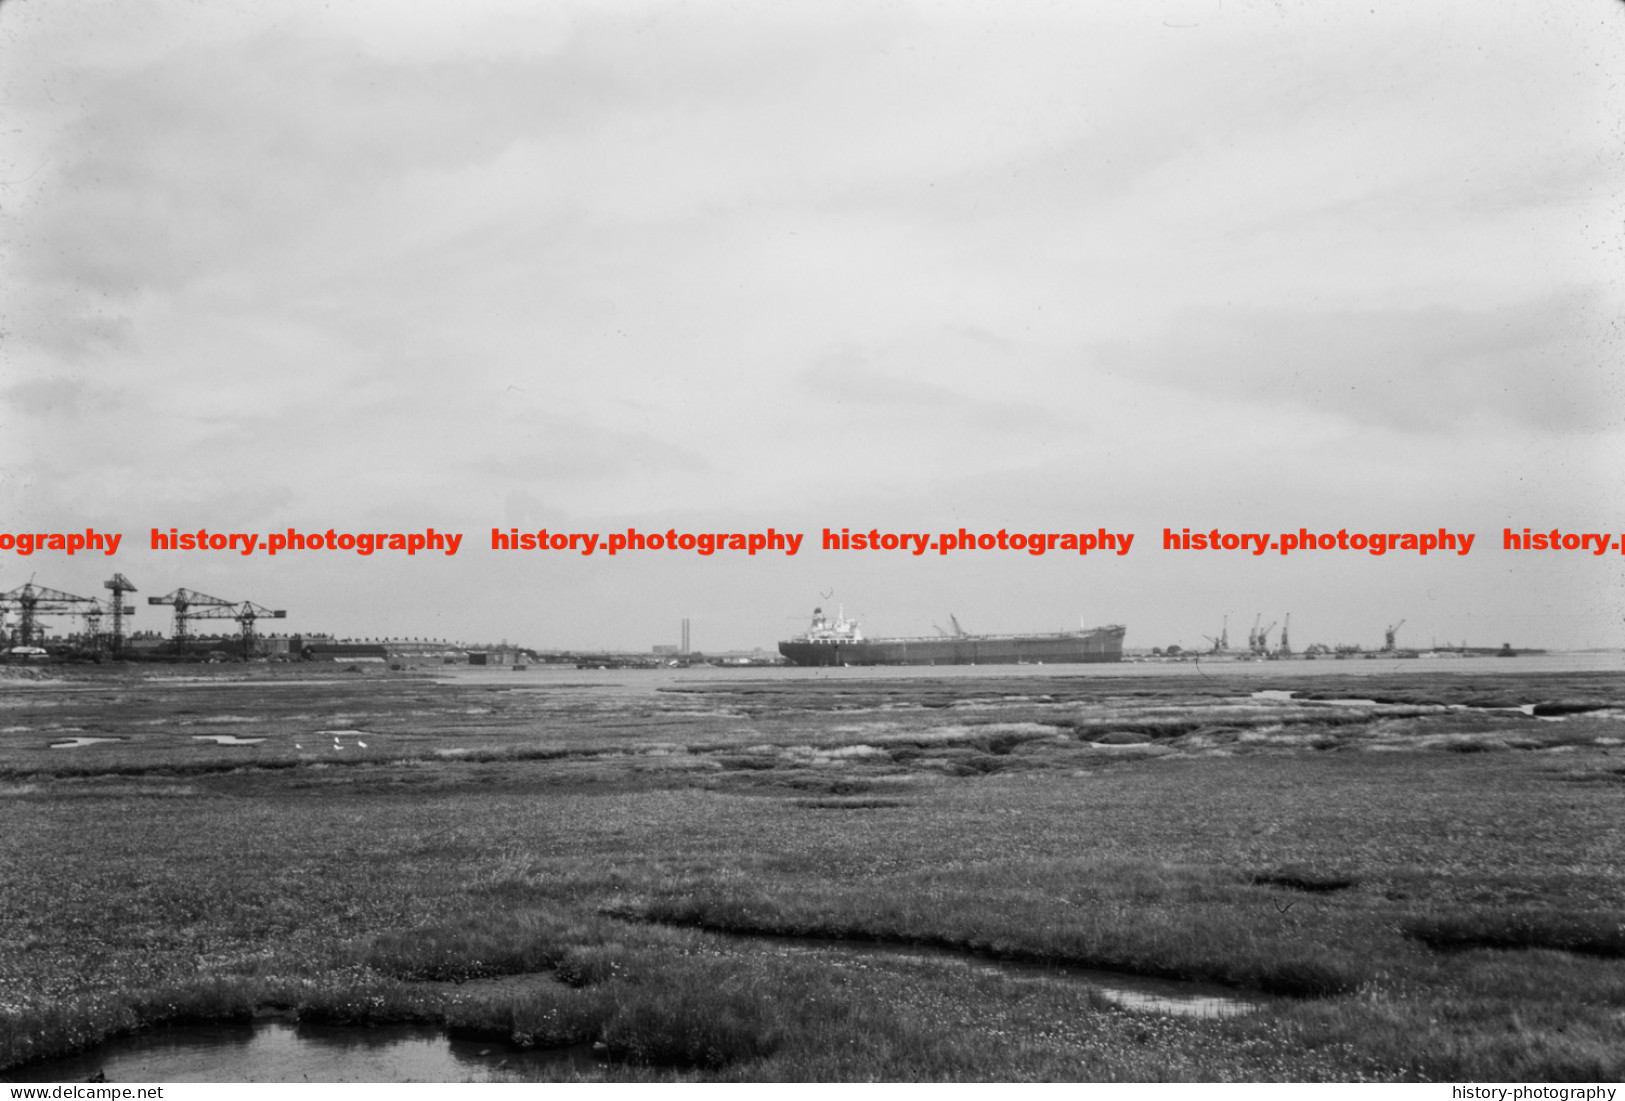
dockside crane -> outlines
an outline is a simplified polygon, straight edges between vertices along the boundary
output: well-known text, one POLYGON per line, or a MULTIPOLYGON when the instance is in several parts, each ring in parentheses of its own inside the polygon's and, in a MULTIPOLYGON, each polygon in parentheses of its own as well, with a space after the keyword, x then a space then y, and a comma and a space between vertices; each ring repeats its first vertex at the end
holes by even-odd
POLYGON ((1268 648, 1267 637, 1269 633, 1277 625, 1275 620, 1271 624, 1258 633, 1254 649, 1261 654, 1267 654, 1268 648))
POLYGON ((234 607, 233 602, 184 588, 180 588, 161 597, 148 597, 148 605, 168 605, 174 608, 174 627, 172 639, 176 647, 183 646, 189 634, 188 623, 191 619, 212 618, 229 618, 231 613, 220 610, 234 607))
POLYGON ((1404 624, 1407 621, 1403 619, 1398 623, 1388 627, 1385 632, 1385 640, 1383 648, 1383 652, 1393 652, 1396 648, 1396 638, 1397 632, 1404 624))
POLYGON ((286 610, 273 610, 249 601, 234 602, 183 588, 161 597, 148 597, 150 605, 170 605, 174 607, 175 626, 173 640, 177 647, 183 647, 188 636, 188 622, 199 619, 232 619, 240 624, 245 658, 253 656, 254 622, 261 618, 286 618, 286 610))
POLYGON ((286 618, 286 610, 273 610, 251 602, 245 601, 236 607, 235 613, 232 617, 240 624, 245 659, 252 657, 254 645, 254 624, 258 618, 286 618))
POLYGON ((136 587, 132 584, 120 573, 115 573, 112 579, 104 582, 104 588, 112 591, 111 609, 112 625, 111 648, 115 654, 121 652, 123 647, 123 617, 135 614, 135 609, 124 604, 124 594, 137 592, 136 587))
POLYGON ((1255 618, 1255 623, 1249 633, 1248 640, 1249 651, 1256 652, 1261 648, 1260 635, 1258 631, 1258 626, 1261 621, 1261 612, 1255 618))
POLYGON ((103 638, 101 631, 101 623, 103 614, 109 610, 100 600, 95 600, 79 613, 83 616, 85 626, 82 638, 83 642, 99 653, 101 649, 103 638))
POLYGON ((1292 653, 1289 640, 1290 618, 1290 613, 1287 613, 1284 622, 1277 651, 1278 656, 1290 656, 1292 653))
POLYGON ((0 594, 0 609, 15 610, 19 617, 18 644, 22 646, 33 646, 35 639, 37 616, 53 614, 84 614, 87 606, 100 607, 96 600, 37 585, 31 581, 18 588, 0 594))

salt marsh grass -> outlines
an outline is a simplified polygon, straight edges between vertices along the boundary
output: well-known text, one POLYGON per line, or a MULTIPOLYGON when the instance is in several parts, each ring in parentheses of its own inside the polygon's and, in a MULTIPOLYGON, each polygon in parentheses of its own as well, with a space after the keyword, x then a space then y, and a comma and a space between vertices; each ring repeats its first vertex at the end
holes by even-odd
POLYGON ((1407 676, 1360 683, 1373 705, 1332 706, 1301 698, 1351 694, 1336 678, 1309 678, 1292 699, 1254 700, 1256 684, 1124 678, 717 680, 666 692, 527 680, 523 689, 372 673, 337 682, 292 671, 274 687, 103 674, 6 692, 1 746, 0 1077, 7 1067, 169 1020, 281 1012, 354 1023, 409 1020, 541 1046, 601 1043, 604 1077, 671 1079, 1570 1080, 1624 1077, 1625 722, 1616 678, 1407 676), (1074 982, 1013 979, 841 948, 843 938, 1221 983, 1264 1003, 1246 1017, 1190 1021, 1122 1010, 1074 982), (1465 702, 1608 705, 1547 721, 1522 712, 1449 709, 1465 702), (49 725, 120 731, 125 741, 51 752, 49 725), (365 730, 367 744, 316 757, 295 747, 334 729, 365 730), (192 742, 217 722, 252 746, 192 742), (766 934, 829 945, 815 954, 789 951, 766 934), (184 732, 162 721, 186 709, 184 732))

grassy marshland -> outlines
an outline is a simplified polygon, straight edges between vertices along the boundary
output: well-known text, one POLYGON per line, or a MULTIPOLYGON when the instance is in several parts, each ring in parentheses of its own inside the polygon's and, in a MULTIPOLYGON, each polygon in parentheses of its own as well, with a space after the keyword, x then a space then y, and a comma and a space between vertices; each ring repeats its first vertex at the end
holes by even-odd
POLYGON ((554 671, 509 684, 437 682, 396 674, 256 670, 247 681, 173 681, 132 673, 0 686, 0 1070, 162 1020, 239 1016, 273 1005, 325 1020, 431 1020, 462 1031, 538 1044, 603 1043, 610 1078, 1572 1080, 1625 1078, 1625 733, 1617 676, 1301 677, 1277 683, 1118 677, 714 679, 654 692, 631 673, 590 684, 554 671), (942 946, 982 958, 1064 962, 1219 983, 1271 996, 1251 1015, 1206 1021, 1123 1011, 1075 982, 1009 976, 935 959, 850 951, 840 938, 942 946), (1515 711, 1450 710, 1459 704, 1597 706, 1550 723, 1515 711), (1383 701, 1365 706, 1247 698, 1259 686, 1383 701), (87 735, 123 740, 54 751, 49 744, 87 735), (193 739, 221 733, 263 741, 230 747, 193 739))

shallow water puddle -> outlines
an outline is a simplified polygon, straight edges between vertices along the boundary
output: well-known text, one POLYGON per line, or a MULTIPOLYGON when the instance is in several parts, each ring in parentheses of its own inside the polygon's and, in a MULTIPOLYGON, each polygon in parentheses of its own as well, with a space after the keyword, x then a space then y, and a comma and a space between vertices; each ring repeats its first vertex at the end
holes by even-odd
MULTIPOLYGON (((1538 704, 1525 704, 1505 706, 1481 706, 1465 704, 1446 705, 1451 710, 1471 710, 1485 712, 1505 712, 1531 718, 1538 722, 1553 723, 1566 721, 1580 715, 1572 714, 1547 715, 1537 713, 1538 704)), ((1592 718, 1610 715, 1606 709, 1579 713, 1592 718)))
POLYGON ((357 1027, 295 1023, 280 1020, 167 1026, 114 1039, 80 1054, 6 1070, 4 1080, 23 1082, 85 1081, 101 1073, 107 1082, 494 1082, 522 1080, 539 1068, 566 1066, 590 1075, 600 1067, 588 1044, 559 1049, 524 1049, 486 1041, 455 1039, 430 1026, 404 1025, 357 1027))
POLYGON ((798 951, 833 951, 953 963, 980 974, 997 975, 1022 981, 1068 981, 1090 986, 1116 1005, 1129 1009, 1180 1016, 1207 1018, 1245 1014, 1260 1008, 1264 1000, 1261 996, 1251 998, 1232 988, 1210 983, 1144 977, 1086 967, 1001 960, 943 948, 888 944, 851 940, 815 940, 775 936, 749 936, 743 939, 755 940, 798 951))
POLYGON ((1289 702, 1306 705, 1367 706, 1373 707, 1382 706, 1376 700, 1360 698, 1299 699, 1293 690, 1260 690, 1251 694, 1251 698, 1284 702, 1289 702))
POLYGON ((58 742, 50 743, 50 748, 55 749, 77 748, 100 743, 113 743, 125 740, 119 737, 81 736, 58 742))
MULTIPOLYGON (((1514 713, 1546 721, 1559 721, 1567 716, 1536 715, 1537 704, 1531 703, 1502 706, 1481 705, 1464 703, 1436 704, 1382 704, 1375 700, 1362 698, 1299 699, 1293 690, 1261 690, 1250 694, 1252 699, 1313 705, 1375 707, 1387 706, 1431 708, 1441 706, 1448 711, 1473 711, 1514 713)), ((1595 715, 1596 711, 1586 712, 1595 715)), ((1608 709, 1597 709, 1604 712, 1608 709)))
POLYGON ((1172 1015, 1205 1018, 1240 1015, 1259 1009, 1260 1002, 1241 997, 1234 989, 1213 984, 1128 976, 1118 973, 1085 968, 1064 968, 1044 965, 988 961, 974 965, 978 970, 1027 978, 1044 978, 1076 981, 1091 986, 1111 1002, 1124 1008, 1172 1015))
POLYGON ((220 745, 248 745, 257 744, 264 741, 263 737, 244 738, 233 735, 193 735, 191 740, 200 741, 210 741, 220 745))

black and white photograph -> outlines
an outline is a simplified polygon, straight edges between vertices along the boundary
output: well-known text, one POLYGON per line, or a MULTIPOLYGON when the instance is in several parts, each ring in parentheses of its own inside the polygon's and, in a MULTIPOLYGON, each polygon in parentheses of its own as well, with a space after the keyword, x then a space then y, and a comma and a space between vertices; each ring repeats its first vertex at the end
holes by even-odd
POLYGON ((340 1097, 418 1081, 481 1091, 499 1083, 1114 1083, 1128 1097, 1165 1083, 1428 1084, 1439 1101, 1615 1101, 1625 1070, 1625 5, 1616 0, 463 0, 0 0, 0 1077, 10 1097, 189 1098, 247 1083, 340 1083, 340 1097))

